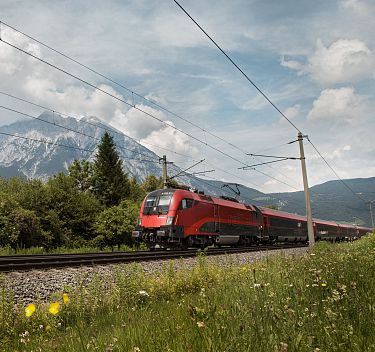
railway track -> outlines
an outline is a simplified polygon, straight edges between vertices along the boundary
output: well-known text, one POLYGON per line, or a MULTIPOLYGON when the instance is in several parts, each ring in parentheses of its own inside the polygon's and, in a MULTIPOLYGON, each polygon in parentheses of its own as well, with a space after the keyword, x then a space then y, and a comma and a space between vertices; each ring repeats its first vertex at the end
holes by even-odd
MULTIPOLYGON (((103 253, 69 254, 47 255, 29 255, 7 256, 0 256, 0 272, 25 271, 32 270, 71 267, 89 266, 122 263, 149 261, 184 258, 197 256, 198 250, 187 250, 165 251, 157 250, 155 251, 119 252, 103 253)), ((205 255, 217 255, 243 253, 247 252, 268 251, 292 248, 306 247, 306 244, 279 244, 270 246, 257 246, 237 248, 210 248, 205 251, 205 255)))

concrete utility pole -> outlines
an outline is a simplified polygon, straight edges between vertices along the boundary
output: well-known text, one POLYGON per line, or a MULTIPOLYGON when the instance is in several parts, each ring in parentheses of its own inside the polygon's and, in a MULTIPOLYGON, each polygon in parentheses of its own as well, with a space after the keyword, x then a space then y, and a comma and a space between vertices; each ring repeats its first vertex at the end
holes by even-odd
POLYGON ((373 201, 369 201, 368 203, 369 203, 370 214, 371 218, 372 229, 374 232, 374 223, 372 209, 372 205, 373 201))
POLYGON ((162 161, 163 171, 163 188, 166 189, 167 187, 167 162, 166 155, 162 155, 164 156, 159 160, 162 161))
POLYGON ((312 220, 312 215, 310 199, 310 195, 308 185, 305 157, 303 143, 303 137, 304 137, 300 131, 298 134, 298 139, 300 150, 300 156, 302 172, 304 188, 305 198, 306 211, 307 219, 307 225, 309 245, 310 247, 314 246, 315 242, 313 225, 312 220))

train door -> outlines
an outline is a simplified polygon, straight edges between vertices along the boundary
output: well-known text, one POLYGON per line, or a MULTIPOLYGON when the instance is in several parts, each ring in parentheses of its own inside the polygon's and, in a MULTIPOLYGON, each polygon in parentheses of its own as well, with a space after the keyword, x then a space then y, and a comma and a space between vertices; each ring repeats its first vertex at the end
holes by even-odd
POLYGON ((213 204, 214 210, 213 208, 214 216, 214 229, 215 233, 219 233, 220 231, 220 221, 219 210, 219 206, 215 204, 213 204))
POLYGON ((267 217, 265 216, 263 216, 262 224, 260 226, 260 233, 261 239, 265 239, 264 238, 268 239, 270 234, 269 235, 269 230, 267 221, 267 217))

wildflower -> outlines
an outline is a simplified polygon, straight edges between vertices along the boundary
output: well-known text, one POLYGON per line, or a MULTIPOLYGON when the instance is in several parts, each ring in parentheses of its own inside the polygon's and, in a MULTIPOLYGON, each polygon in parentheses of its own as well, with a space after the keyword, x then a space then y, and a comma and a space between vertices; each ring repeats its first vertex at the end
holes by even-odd
POLYGON ((205 328, 206 326, 204 322, 202 321, 198 321, 197 324, 198 327, 201 328, 205 328))
POLYGON ((55 315, 59 313, 60 304, 57 302, 53 302, 52 304, 51 302, 49 309, 49 313, 55 315))
POLYGON ((321 283, 322 288, 323 287, 326 287, 328 285, 325 283, 321 283))
POLYGON ((62 295, 64 304, 66 305, 69 304, 70 300, 70 299, 67 293, 63 293, 62 295))
POLYGON ((144 290, 140 290, 139 293, 139 295, 145 297, 149 297, 149 296, 148 292, 144 290))
POLYGON ((32 316, 34 313, 36 309, 35 304, 31 303, 25 308, 25 316, 28 317, 32 316))
POLYGON ((140 348, 138 347, 134 347, 133 350, 133 352, 141 352, 140 348))
POLYGON ((246 272, 247 271, 247 267, 245 266, 243 266, 242 269, 243 272, 246 272))
POLYGON ((257 288, 261 287, 261 284, 257 283, 255 283, 254 286, 254 288, 257 288))
POLYGON ((279 351, 282 352, 288 352, 288 344, 283 342, 280 343, 280 347, 279 351))

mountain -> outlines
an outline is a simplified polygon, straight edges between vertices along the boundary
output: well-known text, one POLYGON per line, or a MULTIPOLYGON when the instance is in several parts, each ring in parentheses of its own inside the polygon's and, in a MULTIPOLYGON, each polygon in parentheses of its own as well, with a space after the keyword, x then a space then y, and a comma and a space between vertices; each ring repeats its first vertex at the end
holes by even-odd
MULTIPOLYGON (((159 156, 124 134, 94 117, 83 118, 79 121, 70 117, 63 117, 54 113, 45 112, 37 118, 19 121, 7 126, 1 126, 0 131, 0 144, 1 148, 0 161, 0 176, 5 177, 19 176, 30 179, 37 178, 46 181, 50 176, 59 172, 66 172, 69 165, 76 159, 94 160, 96 148, 105 129, 112 135, 120 157, 123 161, 124 171, 139 182, 143 182, 148 175, 154 175, 158 177, 162 176, 162 166, 159 161, 159 156), (21 136, 25 138, 19 138, 14 136, 21 136), (39 141, 49 142, 47 144, 39 141)), ((230 190, 221 190, 223 183, 216 181, 206 181, 193 176, 186 175, 178 178, 179 182, 213 195, 231 194, 230 190)), ((183 171, 176 166, 168 164, 168 175, 174 175, 183 171)), ((262 193, 255 190, 246 188, 246 193, 251 198, 262 193)))
MULTIPOLYGON (((314 186, 310 188, 311 202, 313 217, 341 222, 356 223, 360 225, 371 226, 371 219, 369 207, 364 201, 372 200, 375 204, 375 177, 370 178, 361 178, 344 180, 345 184, 338 180, 326 182, 322 184, 314 186)), ((303 192, 294 192, 290 193, 276 193, 268 195, 273 198, 273 204, 277 204, 281 210, 289 212, 303 214, 305 210, 305 201, 303 192)))
MULTIPOLYGON (((45 112, 36 119, 24 120, 0 128, 0 176, 8 178, 14 176, 47 180, 50 176, 59 172, 66 172, 68 166, 76 159, 93 160, 96 153, 96 147, 104 131, 109 131, 112 135, 116 144, 119 154, 123 161, 124 170, 131 176, 142 182, 149 175, 154 175, 158 177, 162 176, 162 167, 159 161, 159 156, 129 137, 94 117, 83 118, 79 121, 68 117, 62 117, 56 114, 45 112), (15 134, 26 138, 14 137, 15 134), (45 140, 48 144, 37 141, 45 140)), ((341 181, 330 181, 310 188, 313 216, 317 218, 352 223, 371 225, 369 207, 349 190, 341 181)), ((284 211, 305 215, 304 192, 265 194, 254 189, 240 185, 241 198, 247 202, 260 206, 273 205, 284 211)), ((178 178, 179 182, 201 190, 208 194, 219 196, 223 194, 234 196, 234 193, 227 188, 223 188, 224 183, 219 181, 201 179, 197 177, 187 175, 178 178)), ((375 178, 345 180, 346 184, 365 200, 371 200, 375 202, 375 178)), ((174 175, 182 171, 173 164, 168 166, 168 174, 174 175)))

